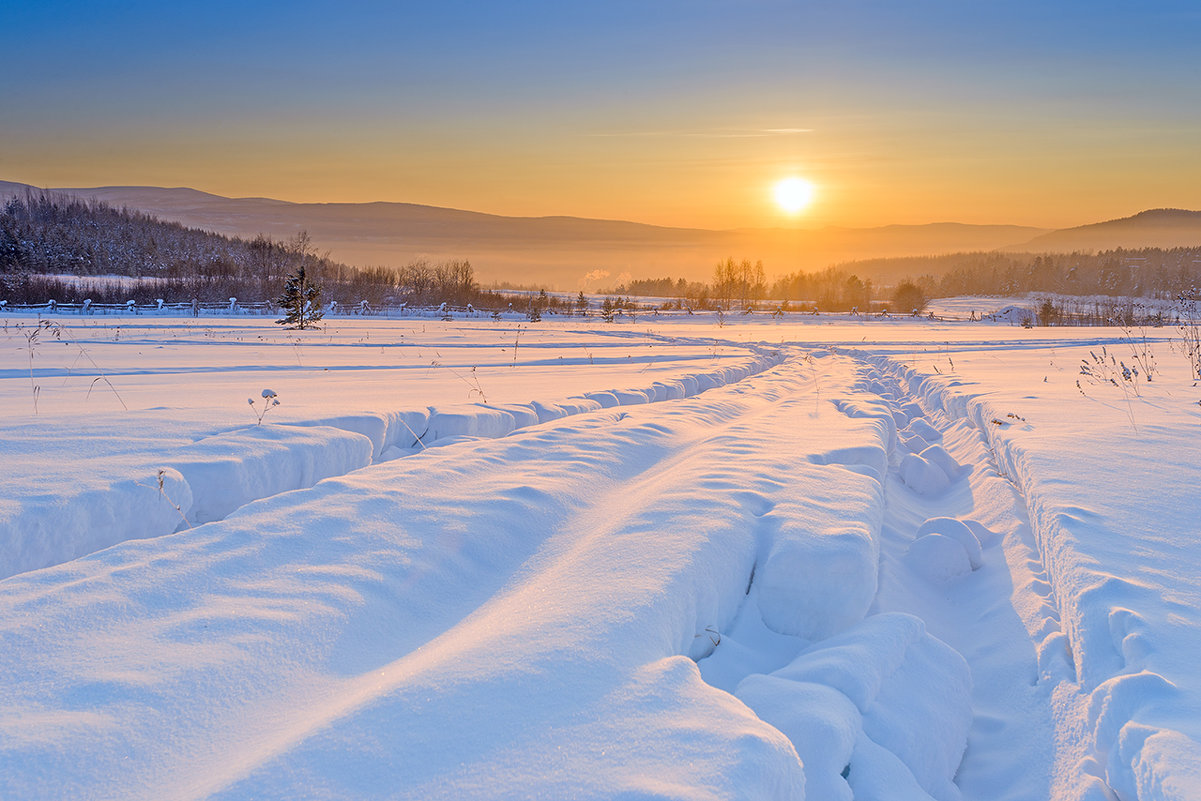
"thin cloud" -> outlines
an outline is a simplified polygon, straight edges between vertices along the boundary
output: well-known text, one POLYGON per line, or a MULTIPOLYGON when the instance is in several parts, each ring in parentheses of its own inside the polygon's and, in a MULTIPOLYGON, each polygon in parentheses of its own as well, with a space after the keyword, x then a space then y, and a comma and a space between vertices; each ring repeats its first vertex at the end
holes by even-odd
POLYGON ((588 136, 609 138, 620 137, 632 138, 637 137, 665 137, 726 139, 731 138, 761 138, 796 135, 814 132, 812 128, 802 128, 790 127, 787 128, 737 129, 681 130, 608 132, 597 132, 588 134, 588 136))

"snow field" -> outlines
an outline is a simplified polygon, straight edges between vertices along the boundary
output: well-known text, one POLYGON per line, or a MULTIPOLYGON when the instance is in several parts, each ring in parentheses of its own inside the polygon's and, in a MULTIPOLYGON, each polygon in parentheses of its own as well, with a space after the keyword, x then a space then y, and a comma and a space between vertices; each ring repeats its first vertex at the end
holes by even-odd
MULTIPOLYGON (((560 326, 503 335, 489 327, 347 328, 319 344, 217 323, 208 330, 151 323, 142 335, 97 328, 86 345, 135 410, 110 414, 111 393, 86 395, 91 375, 39 361, 43 410, 0 425, 0 452, 24 471, 0 478, 0 515, 23 522, 18 552, 66 561, 0 581, 0 798, 504 797, 974 799, 993 801, 1152 801, 1199 798, 1201 563, 1195 549, 1200 414, 1169 375, 1133 397, 1072 381, 1079 354, 1115 336, 1099 330, 1033 330, 896 321, 799 326, 756 320, 720 330, 682 323, 663 330, 584 332, 560 326), (230 421, 225 392, 240 402, 269 385, 286 400, 259 428, 230 421), (155 526, 156 537, 117 542, 139 526, 155 526), (786 340, 825 344, 801 351, 786 340)), ((0 367, 0 396, 19 409, 30 403, 24 350, 0 367)))

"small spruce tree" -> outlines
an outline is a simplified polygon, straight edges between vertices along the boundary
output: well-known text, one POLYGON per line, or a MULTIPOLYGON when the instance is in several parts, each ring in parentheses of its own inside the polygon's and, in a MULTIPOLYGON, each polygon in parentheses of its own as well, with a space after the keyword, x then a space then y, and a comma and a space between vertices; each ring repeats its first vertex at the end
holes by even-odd
POLYGON ((323 318, 323 312, 320 307, 320 286, 307 278, 305 269, 302 265, 286 279, 284 292, 276 301, 284 313, 284 317, 274 322, 287 327, 301 329, 319 327, 315 324, 323 318))

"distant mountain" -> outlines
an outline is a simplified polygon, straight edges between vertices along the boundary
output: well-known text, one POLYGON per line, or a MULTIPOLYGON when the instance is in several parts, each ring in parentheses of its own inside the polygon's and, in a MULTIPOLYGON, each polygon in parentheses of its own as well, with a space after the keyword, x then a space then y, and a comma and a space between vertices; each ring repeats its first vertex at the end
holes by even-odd
POLYGON ((1046 252, 1089 252, 1118 249, 1195 247, 1201 244, 1201 211, 1173 209, 1155 209, 1141 212, 1129 217, 1054 231, 1036 237, 1025 243, 1004 248, 1009 251, 1046 252))
MULTIPOLYGON (((629 277, 683 276, 692 280, 711 280, 714 263, 726 257, 762 260, 769 274, 821 269, 838 262, 887 256, 917 256, 960 251, 995 250, 1045 234, 1047 230, 1022 226, 945 223, 858 228, 713 230, 663 227, 630 222, 569 217, 510 217, 406 203, 295 203, 265 198, 228 198, 187 188, 103 187, 52 190, 144 211, 163 219, 228 235, 252 237, 260 233, 282 240, 306 229, 319 249, 329 251, 332 258, 356 265, 402 265, 417 259, 469 259, 482 279, 537 283, 568 289, 579 287, 586 272, 605 272, 591 284, 610 285, 629 277)), ((23 184, 0 181, 0 195, 22 193, 31 188, 23 184)))

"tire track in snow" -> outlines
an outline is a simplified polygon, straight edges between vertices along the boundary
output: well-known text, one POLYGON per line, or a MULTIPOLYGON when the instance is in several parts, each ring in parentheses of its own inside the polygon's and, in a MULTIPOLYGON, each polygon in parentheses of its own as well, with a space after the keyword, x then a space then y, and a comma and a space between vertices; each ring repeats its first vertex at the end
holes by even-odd
POLYGON ((1070 657, 1041 562, 1031 544, 1023 497, 996 471, 978 431, 924 407, 891 362, 874 358, 865 360, 866 385, 890 404, 901 430, 889 473, 879 608, 906 611, 922 617, 933 632, 967 659, 973 674, 973 721, 967 750, 956 780, 968 799, 1080 798, 1079 786, 1069 791, 1068 784, 1096 783, 1097 779, 1054 775, 1057 764, 1078 765, 1082 756, 1074 745, 1056 740, 1052 716, 1054 686, 1073 675, 1070 657))
MULTIPOLYGON (((743 610, 710 657, 700 663, 707 681, 731 691, 793 740, 805 763, 808 787, 821 798, 879 797, 944 801, 963 798, 1016 801, 1034 798, 1109 798, 1102 768, 1088 752, 1080 735, 1082 699, 1070 685, 1075 670, 1044 568, 1032 540, 1022 495, 997 472, 978 430, 925 409, 889 361, 863 357, 858 393, 832 399, 843 414, 888 421, 880 437, 889 459, 879 465, 862 453, 833 453, 812 461, 843 461, 879 475, 886 488, 880 530, 879 593, 871 582, 871 612, 862 623, 846 620, 810 639, 790 642, 763 625, 760 574, 756 572, 743 610), (898 688, 849 704, 855 693, 845 676, 880 670, 872 681, 898 688), (907 626, 911 645, 892 652, 880 643, 895 640, 907 626), (965 656, 975 676, 975 690, 967 697, 966 670, 954 667, 965 656), (921 639, 926 628, 955 649, 921 639), (918 678, 906 675, 906 664, 925 664, 918 678), (842 648, 856 655, 849 661, 838 661, 842 648)), ((809 521, 810 538, 820 538, 821 521, 809 521)), ((775 508, 761 522, 779 526, 775 508)))
POLYGON ((890 405, 859 381, 853 385, 819 377, 832 362, 855 374, 855 366, 819 351, 807 357, 815 401, 848 424, 866 426, 872 432, 871 445, 842 446, 821 436, 803 454, 804 461, 834 469, 828 481, 849 480, 852 475, 875 488, 868 507, 821 508, 821 490, 809 485, 764 515, 760 558, 742 610, 699 666, 707 682, 730 692, 790 739, 804 764, 808 797, 825 799, 884 798, 912 801, 955 801, 961 796, 952 781, 966 742, 970 720, 969 673, 962 657, 929 634, 921 618, 875 608, 888 455, 896 441, 896 424, 890 405), (835 383, 819 399, 818 380, 835 383), (858 524, 867 538, 846 534, 858 524))
POLYGON ((501 405, 471 404, 379 413, 343 415, 290 424, 250 427, 208 437, 163 456, 157 466, 77 495, 54 495, 50 504, 44 498, 12 499, 0 518, 0 579, 69 561, 126 540, 158 537, 196 525, 223 519, 248 503, 315 484, 382 461, 409 456, 428 447, 446 447, 468 441, 505 436, 529 426, 608 408, 685 398, 756 375, 781 361, 778 352, 761 347, 740 345, 753 356, 746 364, 686 375, 677 380, 656 382, 637 388, 591 392, 563 400, 501 405))
POLYGON ((1037 484, 1031 483, 1023 460, 991 422, 999 416, 984 403, 955 391, 954 384, 923 375, 887 357, 865 356, 865 360, 893 379, 934 414, 959 430, 979 462, 1004 478, 1019 522, 1003 542, 1015 586, 1014 607, 1023 619, 1038 662, 1038 685, 1050 714, 1054 750, 1048 795, 1057 799, 1191 799, 1198 788, 1192 779, 1201 763, 1195 744, 1175 731, 1150 727, 1137 720, 1138 711, 1156 704, 1173 704, 1175 689, 1169 682, 1139 665, 1149 634, 1136 613, 1124 608, 1123 599, 1136 599, 1140 588, 1103 573, 1100 581, 1087 579, 1091 564, 1081 564, 1070 529, 1080 523, 1047 513, 1037 484), (1079 594, 1070 588, 1085 586, 1079 594))
POLYGON ((706 628, 720 629, 744 604, 747 579, 760 549, 755 528, 772 499, 842 483, 825 501, 828 516, 871 516, 880 504, 873 478, 795 457, 830 439, 876 449, 872 420, 851 425, 827 407, 810 416, 810 398, 788 392, 805 382, 790 365, 698 399, 637 407, 602 428, 567 419, 509 438, 427 453, 323 482, 314 488, 252 503, 227 519, 167 538, 128 543, 59 567, 11 578, 0 601, 0 672, 10 679, 0 718, 11 738, 0 752, 0 781, 20 797, 77 795, 81 786, 97 797, 296 797, 315 786, 348 796, 465 797, 521 791, 546 797, 664 793, 737 798, 800 798, 800 764, 786 740, 728 697, 705 686, 688 654, 706 628), (82 705, 87 719, 70 718, 72 705, 82 705))

